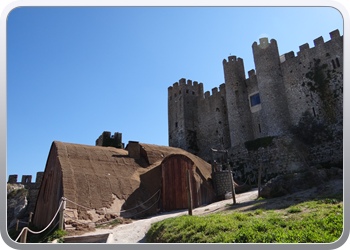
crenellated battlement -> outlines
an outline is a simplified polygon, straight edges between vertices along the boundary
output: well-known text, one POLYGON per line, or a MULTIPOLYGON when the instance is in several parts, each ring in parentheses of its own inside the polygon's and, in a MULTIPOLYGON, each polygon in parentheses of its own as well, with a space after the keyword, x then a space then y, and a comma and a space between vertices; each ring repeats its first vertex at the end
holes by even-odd
POLYGON ((225 93, 225 84, 221 84, 219 87, 219 89, 216 87, 211 90, 211 94, 210 91, 206 91, 204 94, 204 99, 206 99, 214 97, 216 98, 217 96, 221 96, 224 91, 225 93))
POLYGON ((324 46, 326 46, 330 48, 332 48, 333 43, 338 43, 338 38, 341 38, 339 30, 335 30, 329 33, 331 39, 326 42, 325 42, 323 37, 322 36, 317 38, 313 40, 314 45, 315 46, 310 48, 309 44, 308 43, 302 44, 304 45, 299 46, 299 52, 298 50, 297 55, 296 57, 293 51, 287 53, 280 56, 280 62, 282 63, 291 59, 297 58, 301 55, 313 53, 318 53, 318 50, 325 50, 324 46))
POLYGON ((175 99, 183 94, 189 94, 195 96, 203 96, 203 83, 198 83, 197 81, 187 80, 187 82, 185 78, 181 78, 179 81, 174 83, 173 86, 168 87, 168 99, 171 100, 175 99))
POLYGON ((22 175, 22 177, 21 182, 17 182, 18 176, 19 175, 9 175, 8 182, 6 183, 11 184, 21 184, 25 185, 30 184, 40 184, 42 180, 44 172, 37 172, 36 177, 36 181, 34 182, 32 182, 32 175, 22 175))
POLYGON ((223 64, 231 63, 232 62, 236 62, 243 63, 243 59, 236 56, 229 56, 227 61, 226 59, 223 60, 223 64))
POLYGON ((277 41, 275 39, 271 39, 269 43, 267 36, 259 39, 259 44, 256 42, 253 43, 253 49, 265 49, 269 47, 270 47, 270 45, 278 46, 277 45, 277 41))
POLYGON ((248 72, 248 79, 249 79, 256 76, 255 70, 253 69, 249 71, 248 72))

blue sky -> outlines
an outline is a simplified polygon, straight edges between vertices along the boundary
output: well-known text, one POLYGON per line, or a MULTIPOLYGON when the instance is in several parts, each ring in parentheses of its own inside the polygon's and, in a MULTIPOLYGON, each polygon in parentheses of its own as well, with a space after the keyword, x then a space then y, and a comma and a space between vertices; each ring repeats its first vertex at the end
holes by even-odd
POLYGON ((222 60, 233 54, 244 59, 245 72, 255 68, 252 53, 252 44, 262 37, 277 39, 280 55, 292 51, 298 53, 300 45, 307 43, 313 48, 313 40, 323 35, 325 42, 330 39, 329 32, 338 29, 343 36, 343 20, 339 11, 329 7, 133 7, 24 7, 15 9, 9 14, 7 24, 7 175, 18 174, 20 179, 22 174, 31 174, 35 180, 36 171, 44 171, 51 144, 54 140, 79 144, 94 145, 97 138, 103 131, 120 132, 126 145, 130 140, 168 146, 167 88, 181 78, 203 82, 205 92, 224 83, 222 60))

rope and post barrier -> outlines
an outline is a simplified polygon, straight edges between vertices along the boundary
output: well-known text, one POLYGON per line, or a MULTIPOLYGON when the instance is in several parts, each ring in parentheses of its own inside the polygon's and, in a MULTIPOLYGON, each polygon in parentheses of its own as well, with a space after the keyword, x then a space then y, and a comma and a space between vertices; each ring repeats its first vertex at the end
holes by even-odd
POLYGON ((24 227, 16 239, 15 242, 17 242, 20 237, 21 239, 20 243, 24 243, 26 242, 27 234, 28 231, 33 234, 39 234, 43 232, 48 228, 50 227, 57 215, 60 210, 63 203, 63 199, 62 198, 59 206, 55 214, 50 222, 45 228, 40 231, 36 232, 31 230, 27 227, 24 227))

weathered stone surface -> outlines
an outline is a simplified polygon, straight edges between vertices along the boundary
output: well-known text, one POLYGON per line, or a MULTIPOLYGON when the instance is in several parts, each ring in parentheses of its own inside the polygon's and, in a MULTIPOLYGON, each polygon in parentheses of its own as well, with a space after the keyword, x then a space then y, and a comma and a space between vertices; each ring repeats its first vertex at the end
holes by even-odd
POLYGON ((18 184, 8 184, 7 187, 7 227, 10 228, 16 225, 17 218, 21 219, 25 219, 24 218, 26 214, 27 210, 28 199, 27 201, 28 190, 24 188, 24 185, 18 184))
POLYGON ((283 175, 279 175, 266 183, 263 187, 260 193, 261 197, 266 198, 271 198, 278 197, 317 186, 322 187, 325 181, 332 179, 341 179, 343 173, 342 169, 335 168, 327 169, 318 169, 315 167, 310 167, 306 172, 283 175))

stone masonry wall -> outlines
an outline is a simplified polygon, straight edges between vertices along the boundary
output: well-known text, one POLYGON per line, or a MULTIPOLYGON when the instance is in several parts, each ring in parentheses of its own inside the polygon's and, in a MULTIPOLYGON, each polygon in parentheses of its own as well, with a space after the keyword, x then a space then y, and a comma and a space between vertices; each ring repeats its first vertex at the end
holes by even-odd
POLYGON ((27 213, 32 212, 34 212, 36 200, 38 195, 44 172, 37 172, 36 178, 36 182, 31 182, 33 176, 29 175, 22 175, 22 179, 21 182, 17 182, 18 175, 9 175, 8 184, 22 184, 28 191, 27 199, 28 201, 27 209, 27 213))
POLYGON ((216 195, 220 197, 224 196, 226 192, 231 192, 231 182, 229 174, 227 170, 226 171, 214 172, 213 175, 213 179, 215 187, 216 195))
POLYGON ((293 51, 279 56, 277 42, 273 39, 269 42, 267 38, 261 38, 259 46, 256 42, 252 45, 256 71, 250 69, 248 80, 244 76, 244 70, 243 59, 231 56, 223 61, 225 80, 225 84, 220 85, 220 92, 215 87, 211 96, 209 92, 203 93, 203 84, 186 84, 184 79, 169 88, 168 97, 169 133, 169 146, 181 148, 195 154, 207 161, 211 160, 210 148, 229 150, 229 158, 238 175, 245 179, 247 175, 257 175, 258 166, 263 165, 263 178, 269 179, 277 174, 303 170, 308 165, 323 162, 341 162, 343 153, 342 143, 343 117, 343 38, 337 29, 330 33, 331 40, 324 42, 322 36, 314 40, 314 47, 310 48, 308 44, 301 45, 296 57, 293 51), (325 141, 311 147, 302 146, 291 134, 291 128, 297 124, 307 110, 318 122, 332 128, 333 134, 338 133, 331 141, 325 141), (248 151, 245 147, 244 142, 266 137, 275 136, 273 142, 270 146, 248 151), (189 89, 194 92, 191 101, 184 102, 181 96, 185 93, 182 89, 189 89), (258 93, 260 97, 260 104, 252 105, 250 97, 258 93))

